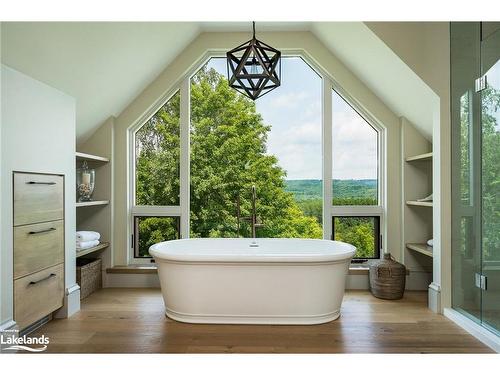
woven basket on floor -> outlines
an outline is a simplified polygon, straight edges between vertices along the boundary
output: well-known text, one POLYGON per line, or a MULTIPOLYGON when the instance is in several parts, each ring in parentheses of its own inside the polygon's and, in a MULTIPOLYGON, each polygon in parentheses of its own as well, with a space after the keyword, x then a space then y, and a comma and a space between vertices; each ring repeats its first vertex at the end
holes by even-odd
POLYGON ((369 270, 370 291, 377 298, 394 300, 402 298, 405 290, 406 269, 404 265, 393 260, 390 254, 386 253, 383 260, 376 261, 370 265, 369 270))
POLYGON ((102 288, 102 273, 101 269, 102 263, 101 259, 91 259, 79 258, 77 259, 76 276, 77 282, 80 286, 80 299, 84 299, 98 289, 102 288))

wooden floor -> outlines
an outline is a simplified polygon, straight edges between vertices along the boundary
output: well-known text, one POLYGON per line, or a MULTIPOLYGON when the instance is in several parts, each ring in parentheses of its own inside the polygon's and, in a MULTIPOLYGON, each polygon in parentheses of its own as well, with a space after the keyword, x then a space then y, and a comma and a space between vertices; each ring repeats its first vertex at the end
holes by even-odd
POLYGON ((159 289, 103 289, 82 301, 82 310, 69 319, 54 320, 31 334, 35 336, 44 334, 50 338, 48 352, 91 353, 464 353, 485 353, 491 350, 443 316, 435 314, 426 308, 426 292, 407 292, 403 300, 395 301, 378 300, 365 291, 350 291, 346 293, 342 307, 342 315, 338 320, 326 324, 311 326, 249 325, 198 325, 181 323, 165 318, 163 301, 159 289))

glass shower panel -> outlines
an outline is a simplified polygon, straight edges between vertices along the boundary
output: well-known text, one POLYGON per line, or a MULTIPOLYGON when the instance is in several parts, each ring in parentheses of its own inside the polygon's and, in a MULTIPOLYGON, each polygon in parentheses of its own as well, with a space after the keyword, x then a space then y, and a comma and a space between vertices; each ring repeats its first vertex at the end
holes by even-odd
POLYGON ((478 191, 480 186, 477 177, 480 167, 480 157, 478 144, 480 136, 480 116, 479 101, 474 89, 474 80, 480 75, 479 62, 480 55, 479 50, 480 30, 479 23, 451 23, 451 47, 452 131, 452 281, 452 303, 454 308, 464 313, 477 322, 481 321, 481 290, 475 286, 475 275, 481 273, 480 237, 474 234, 480 231, 480 204, 478 191))
POLYGON ((480 91, 482 108, 481 119, 481 186, 482 228, 481 234, 482 240, 482 275, 486 277, 486 285, 482 292, 482 321, 484 325, 500 332, 500 29, 490 34, 481 43, 481 70, 486 79, 486 87, 480 91))

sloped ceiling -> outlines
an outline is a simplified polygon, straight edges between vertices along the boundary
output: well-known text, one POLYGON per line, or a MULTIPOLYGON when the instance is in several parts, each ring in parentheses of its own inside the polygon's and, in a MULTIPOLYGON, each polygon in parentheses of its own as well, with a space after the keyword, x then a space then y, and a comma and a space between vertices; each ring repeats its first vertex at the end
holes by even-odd
MULTIPOLYGON (((250 22, 134 23, 2 23, 1 38, 1 51, 2 63, 75 97, 77 104, 77 137, 79 141, 86 139, 110 116, 118 116, 129 103, 193 40, 202 32, 225 32, 250 30, 250 22)), ((257 31, 311 31, 382 100, 398 115, 403 115, 416 125, 426 137, 430 137, 432 133, 431 116, 426 98, 426 86, 381 40, 362 23, 258 22, 257 31)))
POLYGON ((378 37, 362 22, 333 22, 331 23, 313 23, 311 31, 376 95, 397 115, 406 117, 427 139, 432 140, 433 113, 432 109, 437 97, 421 78, 413 71, 378 37))
POLYGON ((2 23, 2 63, 60 90, 76 98, 77 108, 76 131, 77 139, 86 138, 111 115, 118 115, 182 50, 190 42, 197 36, 200 26, 194 23, 2 23))

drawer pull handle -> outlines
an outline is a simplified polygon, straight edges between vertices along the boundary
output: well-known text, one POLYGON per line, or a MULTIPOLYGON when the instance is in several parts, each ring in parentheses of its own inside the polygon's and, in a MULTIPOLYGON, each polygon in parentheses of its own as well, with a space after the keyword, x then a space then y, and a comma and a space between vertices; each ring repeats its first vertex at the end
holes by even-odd
POLYGON ((30 285, 34 285, 49 279, 56 276, 56 274, 52 273, 50 275, 37 281, 32 281, 28 284, 30 285))
POLYGON ((47 229, 38 231, 31 231, 27 233, 30 235, 41 234, 51 232, 56 230, 56 228, 51 228, 47 229))
POLYGON ((33 181, 29 181, 25 184, 36 185, 54 185, 57 183, 55 182, 47 182, 33 181))

